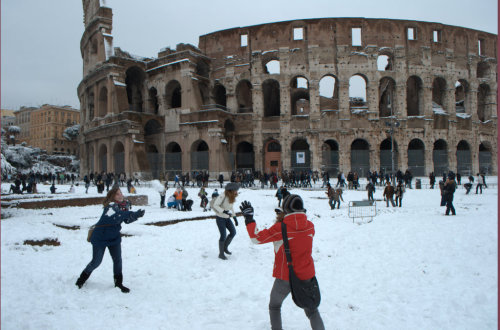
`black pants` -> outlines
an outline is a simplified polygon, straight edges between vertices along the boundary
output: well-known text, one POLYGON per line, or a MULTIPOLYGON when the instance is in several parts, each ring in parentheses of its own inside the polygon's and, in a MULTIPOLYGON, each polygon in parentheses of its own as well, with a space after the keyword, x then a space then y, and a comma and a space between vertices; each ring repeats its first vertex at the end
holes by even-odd
POLYGON ((478 189, 479 189, 481 194, 482 194, 482 184, 480 183, 478 183, 476 187, 476 195, 478 193, 478 189))
POLYGON ((402 207, 402 197, 397 196, 396 199, 396 206, 402 207))
POLYGON ((446 210, 445 214, 448 215, 449 215, 450 209, 452 214, 452 215, 456 215, 454 206, 453 205, 452 201, 453 201, 452 199, 448 199, 447 201, 446 199, 446 210))

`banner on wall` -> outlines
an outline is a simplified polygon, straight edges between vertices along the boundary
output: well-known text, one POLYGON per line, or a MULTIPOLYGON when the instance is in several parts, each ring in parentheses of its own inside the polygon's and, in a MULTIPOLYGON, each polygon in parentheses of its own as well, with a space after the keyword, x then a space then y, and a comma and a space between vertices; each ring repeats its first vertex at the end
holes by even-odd
POLYGON ((297 152, 296 155, 296 160, 297 164, 305 164, 305 152, 297 152))

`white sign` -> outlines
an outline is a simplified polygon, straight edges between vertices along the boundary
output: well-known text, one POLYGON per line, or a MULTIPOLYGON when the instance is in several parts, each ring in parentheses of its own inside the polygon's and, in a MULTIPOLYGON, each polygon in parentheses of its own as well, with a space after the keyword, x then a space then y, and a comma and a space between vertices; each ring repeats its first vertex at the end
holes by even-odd
POLYGON ((305 152, 297 152, 296 155, 297 164, 305 164, 305 152))

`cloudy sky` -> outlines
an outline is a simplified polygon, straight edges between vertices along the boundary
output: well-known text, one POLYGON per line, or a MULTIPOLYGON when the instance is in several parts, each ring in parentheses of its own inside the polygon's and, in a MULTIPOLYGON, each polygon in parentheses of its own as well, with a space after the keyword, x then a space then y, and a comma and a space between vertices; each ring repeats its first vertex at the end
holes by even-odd
MULTIPOLYGON (((133 54, 149 57, 156 57, 159 50, 165 47, 175 48, 177 43, 190 43, 197 46, 199 36, 216 31, 230 28, 295 19, 331 17, 356 17, 405 19, 436 22, 475 29, 498 34, 498 1, 488 0, 467 1, 463 0, 423 0, 411 2, 396 0, 384 1, 352 0, 348 1, 326 0, 297 1, 293 0, 257 0, 245 2, 232 0, 197 1, 189 0, 180 1, 150 0, 100 0, 114 10, 113 27, 114 45, 133 54)), ((2 0, 1 8, 1 109, 16 109, 22 106, 38 106, 43 104, 68 105, 80 108, 76 90, 82 78, 82 61, 79 47, 80 39, 84 31, 82 2, 75 0, 2 0)))

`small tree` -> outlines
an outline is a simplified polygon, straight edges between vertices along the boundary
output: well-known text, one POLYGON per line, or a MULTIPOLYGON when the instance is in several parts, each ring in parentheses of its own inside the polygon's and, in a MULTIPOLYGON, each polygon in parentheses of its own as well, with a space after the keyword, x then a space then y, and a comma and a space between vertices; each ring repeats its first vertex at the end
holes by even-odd
POLYGON ((8 129, 9 137, 7 141, 9 142, 9 141, 15 146, 16 139, 17 135, 19 135, 21 131, 21 129, 17 126, 9 126, 8 129))
POLYGON ((63 137, 70 141, 72 141, 76 140, 79 134, 80 126, 79 124, 76 124, 65 129, 62 135, 63 135, 63 137))

